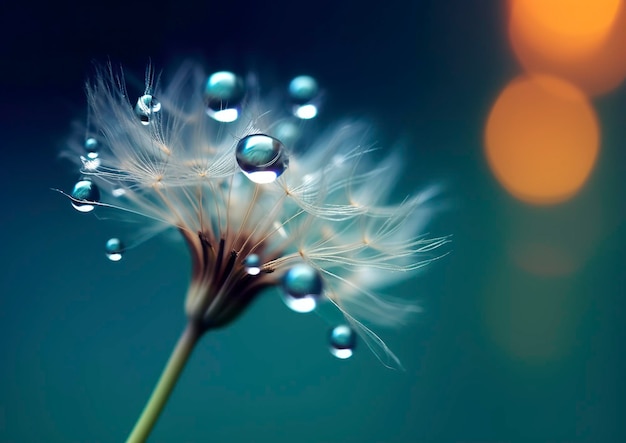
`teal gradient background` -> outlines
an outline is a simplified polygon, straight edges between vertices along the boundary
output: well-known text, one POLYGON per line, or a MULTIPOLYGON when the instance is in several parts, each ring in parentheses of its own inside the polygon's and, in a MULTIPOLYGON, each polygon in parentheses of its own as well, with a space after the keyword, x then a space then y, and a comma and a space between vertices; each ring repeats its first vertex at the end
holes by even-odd
POLYGON ((506 42, 503 1, 272 2, 194 2, 183 0, 129 5, 115 1, 104 3, 5 4, 0 16, 2 68, 0 72, 0 245, 0 442, 122 442, 145 403, 185 323, 182 304, 189 277, 189 259, 184 247, 162 235, 128 252, 120 264, 107 261, 102 246, 109 237, 130 232, 134 227, 78 213, 53 188, 70 189, 76 178, 71 166, 57 157, 71 131, 71 122, 85 116, 84 81, 93 73, 92 62, 114 61, 141 79, 147 60, 166 71, 191 56, 219 69, 257 70, 275 86, 302 72, 316 76, 327 92, 326 121, 353 115, 375 121, 374 139, 382 146, 402 145, 407 160, 398 197, 433 183, 444 183, 446 208, 429 227, 434 235, 452 234, 451 254, 397 292, 423 300, 425 310, 410 327, 377 330, 406 366, 406 373, 387 370, 362 345, 347 362, 332 358, 325 347, 327 324, 315 315, 298 315, 288 310, 275 294, 268 293, 231 327, 206 336, 197 347, 152 436, 152 442, 360 442, 626 442, 625 274, 626 204, 624 197, 626 85, 594 101, 603 129, 599 161, 588 183, 574 199, 551 208, 533 207, 512 199, 495 181, 483 156, 482 141, 487 112, 502 87, 520 71, 506 42), (572 246, 564 272, 536 272, 522 266, 513 251, 533 235, 563 234, 572 246))

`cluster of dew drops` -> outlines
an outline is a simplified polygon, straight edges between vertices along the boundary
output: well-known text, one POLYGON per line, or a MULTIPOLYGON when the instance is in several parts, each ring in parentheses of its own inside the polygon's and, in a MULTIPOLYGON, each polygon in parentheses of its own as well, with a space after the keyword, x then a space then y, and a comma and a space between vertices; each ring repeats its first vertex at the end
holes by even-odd
MULTIPOLYGON (((271 183, 286 170, 288 163, 286 149, 280 140, 269 135, 260 133, 246 136, 239 141, 235 150, 236 160, 242 171, 251 181, 258 183, 271 183)), ((207 115, 218 122, 226 124, 237 120, 241 114, 241 109, 245 96, 245 86, 241 77, 229 71, 220 71, 209 75, 204 85, 203 94, 207 115)), ((288 270, 282 280, 282 293, 285 304, 293 311, 303 313, 314 311, 323 292, 323 281, 318 271, 307 264, 298 264, 288 270)), ((316 79, 307 75, 302 75, 294 78, 289 82, 288 91, 293 116, 300 120, 309 120, 315 118, 318 113, 320 98, 319 88, 316 79)), ((328 331, 328 339, 330 354, 340 359, 346 359, 352 356, 356 343, 356 333, 350 325, 340 324, 328 331)), ((71 193, 72 207, 81 212, 91 212, 100 198, 100 193, 96 185, 87 178, 81 178, 75 185, 71 193)), ((148 92, 138 98, 134 110, 142 125, 149 125, 153 116, 161 111, 162 106, 158 99, 148 92)), ((87 136, 84 143, 84 154, 80 158, 85 169, 94 171, 100 167, 99 149, 100 143, 94 136, 87 136)), ((105 244, 105 255, 111 262, 120 262, 125 255, 126 247, 120 239, 115 237, 107 240, 105 244)), ((245 270, 251 275, 259 275, 262 264, 258 255, 251 254, 244 259, 245 270)), ((280 137, 288 139, 293 137, 294 127, 285 126, 280 137)))

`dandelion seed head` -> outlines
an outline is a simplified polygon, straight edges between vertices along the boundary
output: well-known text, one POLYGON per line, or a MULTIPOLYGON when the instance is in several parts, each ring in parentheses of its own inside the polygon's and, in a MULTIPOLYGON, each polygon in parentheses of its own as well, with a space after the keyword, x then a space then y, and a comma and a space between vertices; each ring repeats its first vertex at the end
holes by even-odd
MULTIPOLYGON (((382 160, 373 156, 373 143, 367 139, 368 126, 358 121, 344 121, 310 137, 301 116, 294 115, 292 107, 318 106, 319 88, 313 77, 299 76, 291 82, 284 107, 271 106, 238 75, 224 70, 210 75, 191 65, 182 68, 166 85, 154 80, 152 68, 148 69, 145 91, 133 94, 128 91, 122 74, 107 66, 87 85, 88 113, 87 136, 71 143, 64 155, 76 161, 82 175, 69 196, 78 211, 107 210, 139 217, 156 231, 172 228, 178 230, 189 248, 192 260, 191 282, 185 302, 186 315, 207 330, 225 325, 237 317, 258 295, 271 287, 280 292, 292 309, 302 312, 314 309, 320 300, 326 300, 344 314, 349 330, 359 334, 380 359, 389 366, 400 366, 397 358, 365 323, 395 326, 419 310, 414 298, 385 296, 388 285, 412 278, 417 270, 437 257, 435 250, 446 242, 446 238, 426 238, 422 232, 424 221, 430 218, 429 193, 393 202, 393 195, 403 159, 393 153, 382 160), (85 150, 98 153, 94 158, 86 156, 85 150)), ((117 252, 121 259, 123 247, 120 242, 117 252)), ((341 352, 352 352, 353 344, 341 352)), ((341 338, 353 340, 342 331, 341 338)))

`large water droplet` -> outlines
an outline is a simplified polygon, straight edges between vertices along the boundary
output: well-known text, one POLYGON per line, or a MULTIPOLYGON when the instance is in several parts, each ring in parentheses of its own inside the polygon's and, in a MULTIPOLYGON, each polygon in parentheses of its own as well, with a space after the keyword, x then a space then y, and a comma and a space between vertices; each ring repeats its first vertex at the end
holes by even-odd
POLYGON ((245 258, 243 262, 246 272, 250 275, 258 275, 261 271, 261 262, 260 257, 256 254, 250 254, 245 258))
POLYGON ((240 140, 236 147, 236 158, 237 162, 244 173, 250 180, 256 183, 271 183, 287 169, 288 165, 288 157, 285 146, 280 140, 264 134, 253 134, 245 137, 240 140))
POLYGON ((292 111, 295 116, 301 119, 311 119, 315 117, 318 111, 315 102, 315 98, 317 97, 319 90, 316 80, 312 76, 303 75, 293 78, 289 85, 289 93, 293 106, 292 111))
POLYGON ((323 280, 318 270, 307 264, 297 264, 289 269, 282 278, 283 299, 287 306, 294 311, 304 313, 314 310, 323 292, 323 280))
POLYGON ((124 251, 124 246, 122 242, 117 238, 110 238, 105 245, 105 250, 107 258, 112 261, 119 261, 122 259, 122 255, 124 251))
POLYGON ((161 103, 157 99, 157 98, 149 94, 145 94, 139 98, 135 107, 135 112, 143 125, 148 125, 153 117, 153 115, 161 110, 161 103))
POLYGON ((208 77, 203 92, 204 98, 207 108, 207 114, 211 117, 220 122, 230 122, 234 121, 238 118, 241 111, 241 104, 245 95, 245 90, 243 80, 232 72, 224 71, 220 71, 214 73, 208 77))
POLYGON ((76 183, 70 195, 77 201, 72 201, 72 206, 80 212, 91 212, 94 208, 93 202, 98 202, 100 198, 100 192, 96 185, 91 180, 83 179, 76 183))
POLYGON ((346 325, 338 325, 331 330, 329 336, 330 351, 333 356, 342 359, 346 359, 352 356, 356 345, 356 334, 352 328, 346 325))

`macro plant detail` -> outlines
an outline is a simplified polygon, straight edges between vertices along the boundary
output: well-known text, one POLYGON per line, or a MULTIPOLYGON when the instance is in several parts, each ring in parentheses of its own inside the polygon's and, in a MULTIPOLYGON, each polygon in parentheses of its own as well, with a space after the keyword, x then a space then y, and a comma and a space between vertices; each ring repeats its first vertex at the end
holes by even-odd
MULTIPOLYGON (((207 75, 199 68, 189 65, 179 70, 165 88, 148 67, 144 90, 130 95, 123 76, 108 65, 87 85, 88 117, 84 129, 63 154, 80 166, 80 177, 67 197, 79 212, 110 211, 143 221, 141 227, 152 235, 168 229, 177 229, 191 254, 191 279, 184 302, 187 324, 145 408, 127 441, 145 442, 199 338, 208 331, 230 324, 260 295, 274 289, 294 312, 318 311, 324 305, 342 313, 346 323, 333 325, 328 337, 329 352, 340 359, 352 356, 358 337, 387 367, 402 368, 399 360, 369 325, 398 326, 419 309, 414 300, 385 294, 385 289, 415 276, 417 270, 439 257, 435 250, 448 241, 447 237, 427 238, 422 230, 433 214, 431 199, 436 193, 436 188, 393 202, 402 158, 397 153, 384 156, 366 140, 368 126, 356 120, 341 122, 322 132, 310 121, 317 116, 322 98, 316 80, 306 75, 292 79, 284 106, 262 98, 254 77, 245 79, 227 70, 207 75)), ((106 243, 106 256, 115 261, 121 260, 127 243, 114 237, 106 243)))

